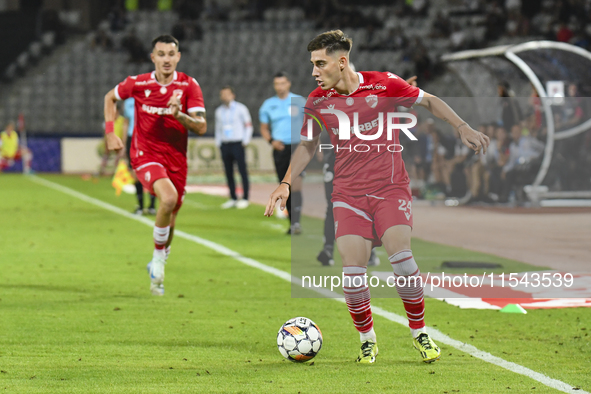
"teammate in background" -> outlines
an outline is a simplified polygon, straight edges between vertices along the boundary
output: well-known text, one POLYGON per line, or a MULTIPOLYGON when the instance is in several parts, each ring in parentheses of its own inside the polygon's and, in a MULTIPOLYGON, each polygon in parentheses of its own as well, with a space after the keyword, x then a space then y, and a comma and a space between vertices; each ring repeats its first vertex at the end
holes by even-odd
POLYGON ((113 122, 115 118, 115 102, 133 97, 135 101, 136 124, 130 154, 132 168, 145 189, 158 198, 159 204, 153 233, 154 245, 153 257, 147 267, 150 275, 152 295, 164 295, 164 267, 170 251, 176 217, 183 201, 187 176, 187 158, 188 130, 200 135, 205 134, 207 126, 202 92, 197 80, 175 70, 180 58, 178 41, 170 35, 162 35, 152 41, 151 59, 155 66, 155 71, 135 76, 130 76, 106 94, 104 108, 107 145, 108 149, 118 151, 125 148, 122 142, 113 132, 113 122))
POLYGON ((232 86, 224 86, 220 91, 220 99, 223 103, 215 110, 215 142, 217 147, 221 149, 221 153, 231 198, 221 205, 223 209, 235 207, 239 209, 244 209, 248 207, 249 189, 249 183, 245 152, 245 147, 249 144, 252 137, 253 129, 251 117, 248 108, 243 104, 235 101, 235 94, 232 86), (234 175, 234 163, 237 163, 243 184, 243 198, 240 200, 237 199, 234 175))
MULTIPOLYGON (((283 179, 289 166, 292 152, 292 145, 300 143, 292 138, 293 122, 299 123, 300 116, 303 121, 303 108, 299 108, 297 104, 297 98, 303 100, 302 96, 290 92, 291 82, 285 72, 279 72, 274 76, 273 85, 277 95, 264 101, 259 111, 260 128, 261 136, 273 146, 273 158, 279 182, 283 179)), ((292 192, 287 201, 287 206, 291 224, 287 234, 301 234, 300 220, 302 205, 302 176, 298 175, 292 184, 292 192)))
MULTIPOLYGON (((116 152, 108 151, 107 146, 106 137, 99 146, 99 151, 103 151, 101 162, 98 172, 98 176, 101 176, 105 174, 105 171, 111 157, 114 156, 115 158, 115 162, 114 167, 116 167, 120 160, 124 158, 125 152, 122 150, 116 152)), ((125 120, 122 114, 119 103, 115 108, 115 120, 113 126, 114 134, 122 140, 123 144, 125 144, 127 139, 126 137, 125 120)))
MULTIPOLYGON (((406 279, 396 281, 398 293, 406 310, 414 346, 420 352, 424 362, 432 362, 440 358, 440 350, 429 336, 425 329, 423 288, 418 280, 409 280, 419 276, 420 272, 410 248, 412 223, 411 196, 408 176, 399 153, 385 149, 366 152, 348 151, 345 147, 366 142, 353 133, 350 139, 342 139, 334 133, 329 133, 333 146, 341 148, 336 150, 333 200, 337 247, 343 261, 343 291, 348 308, 362 343, 357 363, 374 363, 378 352, 377 342, 370 305, 370 292, 366 281, 350 280, 365 276, 372 246, 384 245, 396 277, 406 279)), ((313 71, 318 87, 309 96, 306 108, 324 108, 334 105, 333 109, 358 112, 360 125, 370 123, 379 112, 385 113, 399 105, 407 107, 420 105, 458 129, 463 143, 478 153, 489 145, 488 137, 474 130, 465 122, 442 100, 409 84, 394 74, 387 72, 354 72, 349 65, 349 55, 353 42, 338 29, 317 35, 308 45, 313 71), (345 96, 347 105, 342 103, 345 96)), ((265 212, 267 216, 272 215, 276 201, 281 200, 281 209, 284 209, 289 196, 292 173, 296 176, 304 170, 318 148, 320 128, 312 121, 313 135, 308 139, 307 121, 312 118, 307 114, 302 133, 302 143, 298 146, 286 175, 270 197, 265 212)), ((395 129, 395 141, 388 141, 386 132, 370 143, 399 144, 399 130, 395 129)), ((325 115, 328 128, 340 131, 336 117, 325 115)), ((377 131, 358 129, 357 133, 375 135, 377 131)))
MULTIPOLYGON (((127 132, 126 149, 126 157, 130 166, 131 166, 130 154, 132 138, 135 124, 134 120, 135 116, 135 101, 132 97, 125 100, 123 104, 123 115, 125 119, 127 132)), ((144 211, 144 192, 142 183, 135 176, 135 174, 132 170, 132 173, 135 178, 136 195, 138 203, 138 205, 134 211, 135 215, 143 215, 144 211)), ((155 196, 150 194, 150 205, 148 209, 148 214, 152 215, 156 215, 155 202, 155 196)))

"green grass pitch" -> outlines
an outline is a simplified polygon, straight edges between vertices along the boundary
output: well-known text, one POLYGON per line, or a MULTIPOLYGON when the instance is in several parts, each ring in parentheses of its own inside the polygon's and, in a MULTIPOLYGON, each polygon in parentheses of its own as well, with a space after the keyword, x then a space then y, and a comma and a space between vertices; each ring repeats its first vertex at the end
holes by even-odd
MULTIPOLYGON (((366 367, 353 363, 360 343, 345 306, 330 299, 291 298, 290 283, 190 241, 176 238, 166 272, 166 296, 151 297, 145 266, 151 256, 151 227, 18 176, 1 174, 0 187, 0 392, 13 393, 344 393, 349 392, 388 393, 550 393, 559 392, 532 379, 482 361, 443 344, 441 360, 431 365, 423 364, 417 351, 413 349, 407 328, 378 316, 374 317, 380 352, 377 363, 366 367), (275 345, 276 332, 283 322, 298 315, 312 318, 322 329, 325 345, 312 364, 294 364, 282 358, 275 345)), ((459 341, 585 390, 591 390, 591 318, 589 309, 534 310, 525 315, 504 314, 488 310, 463 310, 429 298, 426 302, 426 322, 459 341)), ((257 261, 284 271, 290 271, 290 238, 285 235, 286 222, 262 216, 263 207, 254 205, 243 211, 218 209, 223 199, 206 195, 190 194, 178 218, 177 228, 227 247, 257 261)), ((134 207, 134 196, 116 197, 106 178, 95 184, 76 177, 46 175, 42 177, 128 211, 134 207)), ((484 261, 496 260, 491 256, 416 240, 412 248, 423 271, 434 268, 449 256, 484 261)), ((400 299, 374 299, 374 305, 404 316, 400 299)), ((306 217, 303 235, 321 234, 321 221, 306 217)), ((520 263, 504 261, 514 267, 528 268, 520 263)))

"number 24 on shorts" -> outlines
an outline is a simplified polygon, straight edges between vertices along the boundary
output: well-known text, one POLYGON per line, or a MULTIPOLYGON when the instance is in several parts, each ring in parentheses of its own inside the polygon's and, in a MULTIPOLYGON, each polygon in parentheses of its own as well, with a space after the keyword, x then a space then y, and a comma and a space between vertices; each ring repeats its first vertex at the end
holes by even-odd
POLYGON ((398 201, 400 205, 398 209, 401 211, 403 211, 408 221, 410 219, 412 213, 412 210, 411 205, 412 201, 408 201, 401 199, 398 200, 398 201))

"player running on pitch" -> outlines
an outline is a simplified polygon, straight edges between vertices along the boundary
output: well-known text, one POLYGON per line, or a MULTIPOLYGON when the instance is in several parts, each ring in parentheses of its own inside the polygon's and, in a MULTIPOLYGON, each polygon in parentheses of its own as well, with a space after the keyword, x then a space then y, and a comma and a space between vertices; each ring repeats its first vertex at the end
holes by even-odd
MULTIPOLYGON (((306 108, 321 114, 320 110, 325 109, 323 117, 336 154, 335 165, 333 200, 337 247, 342 258, 344 281, 343 291, 348 308, 362 343, 357 363, 373 363, 378 353, 377 343, 370 304, 370 291, 365 281, 351 280, 365 275, 372 246, 383 244, 388 254, 396 278, 408 279, 396 281, 398 293, 406 310, 414 345, 420 352, 424 362, 432 362, 440 358, 440 349, 429 336, 425 329, 423 289, 419 280, 407 280, 419 276, 420 272, 411 250, 412 213, 409 180, 399 149, 385 149, 392 143, 399 144, 399 129, 395 131, 394 141, 388 141, 385 124, 381 136, 373 141, 366 138, 378 134, 378 113, 396 112, 396 106, 420 105, 459 130, 463 143, 477 152, 486 150, 490 140, 484 135, 474 130, 465 122, 442 100, 410 85, 403 79, 389 72, 355 72, 350 67, 349 55, 353 41, 337 29, 320 34, 308 44, 313 70, 312 74, 319 85, 309 96, 306 108), (340 134, 350 130, 340 130, 338 117, 327 113, 326 109, 346 112, 354 125, 352 111, 357 112, 360 137, 353 131, 347 139, 342 139, 340 134), (374 144, 371 152, 364 151, 369 144, 374 144)), ((311 117, 307 114, 301 134, 302 142, 294 153, 289 169, 281 184, 270 196, 265 212, 267 216, 272 214, 276 202, 281 198, 281 210, 285 207, 290 191, 291 179, 305 169, 319 146, 319 135, 322 129, 313 122, 312 135, 308 138, 308 121, 311 117)))
POLYGON ((164 266, 168 257, 176 218, 184 197, 187 174, 187 156, 188 130, 202 136, 206 131, 205 109, 201 88, 195 79, 175 70, 181 56, 178 41, 170 35, 163 35, 153 39, 151 58, 155 66, 155 71, 135 76, 130 76, 106 94, 104 110, 105 115, 107 148, 118 151, 124 148, 121 140, 113 132, 113 125, 116 101, 133 97, 135 101, 136 124, 130 154, 131 165, 144 188, 157 197, 159 202, 153 234, 155 246, 152 259, 148 265, 151 283, 150 289, 153 295, 164 295, 164 266))

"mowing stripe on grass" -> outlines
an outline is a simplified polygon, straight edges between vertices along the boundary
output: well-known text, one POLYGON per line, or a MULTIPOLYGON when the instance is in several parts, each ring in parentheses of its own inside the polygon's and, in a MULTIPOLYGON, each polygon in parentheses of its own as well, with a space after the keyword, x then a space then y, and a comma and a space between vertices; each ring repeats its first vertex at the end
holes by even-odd
MULTIPOLYGON (((455 348, 474 357, 503 368, 515 373, 523 375, 550 387, 566 393, 573 393, 573 386, 559 380, 554 379, 525 367, 492 355, 473 346, 453 339, 434 328, 429 327, 430 336, 439 342, 455 348)), ((289 273, 261 263, 253 259, 243 256, 239 253, 219 244, 191 234, 175 229, 175 236, 191 241, 211 249, 219 253, 237 260, 244 264, 268 273, 287 281, 292 282, 301 286, 301 279, 292 277, 289 273)), ((125 217, 142 223, 152 227, 154 222, 144 217, 133 214, 122 209, 69 188, 36 176, 27 177, 37 183, 79 199, 125 217)), ((372 313, 407 327, 408 322, 406 318, 372 305, 372 313)), ((319 292, 340 302, 345 302, 341 296, 328 290, 320 290, 319 292)), ((581 389, 576 392, 583 394, 591 394, 581 389)))

